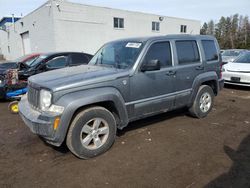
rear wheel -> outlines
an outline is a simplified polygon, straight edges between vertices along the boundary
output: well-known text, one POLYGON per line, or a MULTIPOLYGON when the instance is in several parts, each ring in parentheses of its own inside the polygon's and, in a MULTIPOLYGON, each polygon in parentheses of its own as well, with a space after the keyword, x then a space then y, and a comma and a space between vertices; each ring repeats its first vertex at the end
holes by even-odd
POLYGON ((201 85, 197 93, 196 97, 192 106, 189 110, 190 114, 194 117, 199 118, 203 118, 207 116, 212 109, 214 102, 214 93, 211 87, 207 85, 201 85))
POLYGON ((102 107, 93 107, 86 109, 76 115, 69 129, 66 142, 68 147, 73 154, 80 158, 85 159, 91 158, 99 155, 107 151, 111 147, 115 140, 116 134, 116 122, 114 117, 112 113, 106 109, 102 107))

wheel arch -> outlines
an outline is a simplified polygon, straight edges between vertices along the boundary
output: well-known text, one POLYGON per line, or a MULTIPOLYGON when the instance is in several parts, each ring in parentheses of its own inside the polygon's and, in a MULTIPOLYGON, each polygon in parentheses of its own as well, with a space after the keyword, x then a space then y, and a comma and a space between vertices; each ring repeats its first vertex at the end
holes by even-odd
POLYGON ((198 75, 195 79, 193 83, 192 90, 191 99, 190 97, 189 105, 192 105, 195 99, 195 98, 200 86, 203 85, 207 85, 211 87, 212 88, 215 95, 216 96, 218 94, 219 90, 218 76, 217 76, 216 72, 210 71, 212 72, 208 72, 198 75))
POLYGON ((81 111, 87 108, 95 106, 100 106, 105 108, 111 112, 114 116, 116 120, 118 129, 122 129, 124 127, 128 124, 128 115, 126 109, 124 100, 122 96, 118 90, 114 88, 109 87, 107 88, 102 88, 94 89, 83 91, 76 92, 65 95, 59 99, 56 103, 57 105, 64 106, 65 108, 64 112, 61 118, 61 122, 58 131, 60 132, 58 140, 62 144, 65 139, 71 123, 75 116, 81 111))

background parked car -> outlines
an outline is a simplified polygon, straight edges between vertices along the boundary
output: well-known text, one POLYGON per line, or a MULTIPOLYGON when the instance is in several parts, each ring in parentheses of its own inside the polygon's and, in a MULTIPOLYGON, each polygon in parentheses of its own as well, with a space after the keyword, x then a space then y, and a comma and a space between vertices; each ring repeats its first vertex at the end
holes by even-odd
POLYGON ((8 61, 0 64, 0 75, 2 75, 3 76, 6 72, 7 70, 12 69, 19 69, 19 70, 24 68, 28 68, 27 67, 26 65, 31 63, 32 62, 40 56, 42 54, 37 53, 33 53, 33 54, 26 55, 19 58, 13 61, 8 61))
POLYGON ((70 66, 75 66, 79 65, 88 64, 88 63, 92 57, 92 55, 86 53, 74 52, 56 52, 52 53, 48 53, 40 55, 36 60, 31 62, 27 64, 29 68, 19 71, 19 79, 24 80, 25 80, 30 76, 43 72, 53 70, 70 66))
POLYGON ((248 50, 240 49, 231 49, 229 50, 223 50, 222 55, 222 62, 225 63, 231 62, 233 61, 243 53, 247 51, 248 50))
POLYGON ((88 64, 88 63, 92 57, 92 55, 84 53, 76 52, 56 52, 52 53, 42 54, 32 61, 26 62, 25 64, 25 68, 19 69, 18 70, 18 77, 16 83, 17 84, 10 84, 5 80, 6 76, 2 75, 0 78, 0 99, 2 98, 6 98, 6 93, 25 88, 27 84, 26 82, 28 78, 29 77, 33 75, 47 71, 53 70, 66 67, 69 66, 75 66, 79 65, 88 64))
POLYGON ((245 86, 250 86, 250 51, 249 51, 247 52, 246 52, 239 57, 234 60, 234 61, 223 66, 223 72, 222 74, 226 84, 240 85, 245 86))

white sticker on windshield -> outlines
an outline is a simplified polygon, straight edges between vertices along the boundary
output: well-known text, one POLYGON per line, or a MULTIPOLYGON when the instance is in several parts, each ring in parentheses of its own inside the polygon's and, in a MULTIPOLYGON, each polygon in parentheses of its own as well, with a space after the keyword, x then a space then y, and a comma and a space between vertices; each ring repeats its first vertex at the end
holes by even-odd
POLYGON ((127 43, 126 47, 131 48, 140 48, 141 47, 141 43, 134 43, 131 42, 127 43))

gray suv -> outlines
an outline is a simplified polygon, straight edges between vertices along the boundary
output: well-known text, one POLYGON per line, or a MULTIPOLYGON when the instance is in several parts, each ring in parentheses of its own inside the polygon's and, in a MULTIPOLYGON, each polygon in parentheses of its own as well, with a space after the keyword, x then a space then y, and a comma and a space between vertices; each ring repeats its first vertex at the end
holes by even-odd
POLYGON ((97 52, 88 65, 61 69, 44 73, 30 77, 28 81, 29 90, 27 96, 23 97, 19 104, 20 115, 32 132, 39 135, 52 145, 59 146, 65 141, 71 152, 80 158, 87 159, 102 154, 110 148, 115 140, 117 129, 123 129, 131 122, 146 117, 180 108, 187 107, 191 115, 198 118, 203 118, 212 110, 214 98, 223 86, 224 82, 221 76, 221 61, 220 50, 216 39, 210 36, 169 35, 154 37, 125 39, 111 42, 106 44, 97 52))

